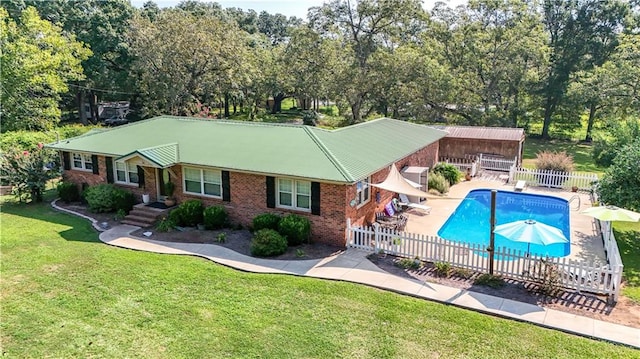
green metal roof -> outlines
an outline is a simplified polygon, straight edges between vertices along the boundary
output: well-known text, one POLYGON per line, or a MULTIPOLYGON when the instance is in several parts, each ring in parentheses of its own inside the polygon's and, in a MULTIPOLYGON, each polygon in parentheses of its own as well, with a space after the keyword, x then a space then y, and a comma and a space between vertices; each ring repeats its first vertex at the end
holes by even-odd
POLYGON ((177 163, 208 166, 232 170, 298 177, 347 183, 355 182, 404 157, 446 136, 446 132, 424 126, 391 119, 383 118, 336 130, 326 130, 308 126, 220 120, 208 120, 183 117, 161 116, 155 118, 65 140, 47 145, 47 147, 60 150, 95 153, 119 158, 137 153, 162 167, 177 163))
POLYGON ((138 155, 143 157, 149 160, 154 163, 158 166, 164 168, 169 167, 172 165, 179 163, 178 156, 178 143, 171 143, 138 150, 128 154, 121 156, 121 158, 130 157, 134 155, 138 155))

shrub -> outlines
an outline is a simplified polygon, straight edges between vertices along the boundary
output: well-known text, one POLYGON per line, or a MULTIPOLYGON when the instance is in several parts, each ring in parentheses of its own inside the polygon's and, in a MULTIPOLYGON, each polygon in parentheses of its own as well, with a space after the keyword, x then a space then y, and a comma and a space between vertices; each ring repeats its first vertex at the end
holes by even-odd
POLYGON ((80 201, 80 193, 77 184, 70 182, 59 182, 57 186, 57 192, 60 199, 66 203, 75 202, 80 201))
POLYGON ((194 227, 198 224, 203 222, 203 212, 204 208, 203 203, 199 200, 192 199, 184 202, 179 205, 180 213, 178 225, 183 226, 187 226, 194 227))
POLYGON ((278 232, 286 237, 287 241, 290 246, 298 245, 308 241, 311 233, 311 225, 309 219, 294 214, 290 214, 281 219, 278 228, 278 232))
POLYGON ((625 153, 620 150, 640 137, 640 119, 631 119, 624 121, 613 121, 607 125, 608 135, 599 135, 595 137, 593 145, 593 150, 592 154, 596 164, 601 166, 608 167, 612 164, 615 158, 619 153, 625 153))
POLYGON ((399 267, 405 269, 411 269, 415 270, 419 269, 421 265, 421 261, 418 259, 403 258, 401 259, 394 264, 399 267))
POLYGON ((15 148, 3 152, 0 156, 0 176, 5 184, 13 185, 13 194, 16 195, 21 202, 30 199, 35 202, 41 202, 43 199, 43 193, 48 181, 59 176, 55 159, 56 157, 53 151, 44 149, 40 142, 33 151, 22 151, 15 148))
POLYGON ((168 216, 168 220, 169 220, 173 223, 174 227, 177 226, 183 225, 184 222, 182 218, 183 216, 183 212, 181 208, 177 207, 170 211, 168 216))
POLYGON ((529 279, 530 279, 538 283, 538 291, 546 295, 552 295, 560 289, 561 279, 561 272, 555 264, 543 260, 536 263, 529 274, 529 279))
POLYGON ((319 115, 314 111, 310 110, 304 110, 306 111, 302 111, 302 117, 304 126, 305 125, 314 126, 316 125, 316 121, 319 119, 319 115))
POLYGON ((225 243, 226 241, 226 233, 222 232, 217 235, 216 240, 219 243, 225 243))
POLYGON ((457 167, 447 163, 441 162, 437 164, 433 167, 433 172, 442 175, 446 180, 450 186, 458 183, 463 176, 463 173, 459 171, 457 167))
POLYGON ((276 214, 272 213, 264 213, 260 214, 253 218, 252 223, 252 227, 253 231, 256 231, 267 228, 268 229, 272 229, 277 231, 279 228, 279 224, 282 218, 282 217, 276 214))
POLYGON ((540 170, 548 170, 562 172, 571 172, 574 168, 573 157, 569 155, 564 151, 560 152, 542 151, 536 154, 536 168, 540 170))
POLYGON ((483 274, 479 276, 478 276, 474 282, 475 285, 482 285, 490 287, 496 289, 503 287, 505 284, 503 280, 498 276, 493 275, 486 273, 483 274))
POLYGON ((637 190, 640 188, 640 176, 637 175, 640 173, 640 138, 634 142, 624 146, 614 160, 612 165, 609 167, 599 183, 597 190, 600 201, 613 205, 636 211, 640 211, 640 191, 637 190))
POLYGON ((227 212, 223 206, 211 206, 204 209, 203 214, 203 222, 206 229, 218 229, 223 228, 226 224, 228 216, 227 212))
POLYGON ((119 221, 120 221, 126 217, 127 213, 124 209, 118 209, 115 216, 114 215, 114 220, 119 221))
POLYGON ((435 273, 439 276, 444 277, 448 277, 451 271, 451 266, 449 263, 445 262, 437 262, 434 264, 435 268, 435 273))
POLYGON ((435 172, 431 172, 428 179, 428 187, 429 189, 433 189, 437 191, 442 194, 444 194, 448 192, 450 187, 448 181, 440 174, 435 172))
POLYGON ((287 248, 287 239, 274 230, 268 229, 261 229, 261 230, 254 232, 254 237, 252 240, 250 250, 252 255, 265 257, 279 255, 285 252, 287 248))
POLYGON ((107 212, 113 212, 121 209, 126 212, 130 211, 132 209, 135 202, 135 198, 133 194, 125 190, 116 187, 110 184, 101 184, 94 186, 88 187, 83 193, 82 197, 86 200, 89 210, 96 213, 107 212))
POLYGON ((168 232, 174 229, 176 225, 176 222, 169 217, 163 217, 156 227, 156 229, 160 232, 168 232))

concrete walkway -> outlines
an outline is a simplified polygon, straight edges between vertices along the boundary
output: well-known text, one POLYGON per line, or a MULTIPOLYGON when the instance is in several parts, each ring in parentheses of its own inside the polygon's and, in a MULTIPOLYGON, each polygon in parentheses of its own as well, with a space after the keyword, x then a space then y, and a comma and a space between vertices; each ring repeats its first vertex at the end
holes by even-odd
POLYGON ((513 319, 592 338, 596 338, 640 348, 640 329, 624 326, 534 305, 441 285, 403 278, 388 273, 380 269, 365 257, 370 253, 359 250, 349 249, 338 255, 316 260, 271 260, 246 256, 218 245, 164 242, 141 238, 135 238, 129 234, 140 227, 121 225, 102 232, 99 237, 105 243, 119 247, 157 253, 192 255, 202 257, 227 266, 248 272, 286 274, 325 279, 346 281, 363 284, 415 297, 454 305, 459 307, 513 319))

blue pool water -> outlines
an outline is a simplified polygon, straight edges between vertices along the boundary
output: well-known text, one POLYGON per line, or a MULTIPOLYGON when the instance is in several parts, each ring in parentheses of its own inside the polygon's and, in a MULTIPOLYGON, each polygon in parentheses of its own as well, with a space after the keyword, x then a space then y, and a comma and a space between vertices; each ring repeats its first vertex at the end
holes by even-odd
MULTIPOLYGON (((566 238, 570 238, 570 217, 568 201, 560 198, 548 196, 514 192, 498 191, 496 195, 496 225, 499 225, 520 220, 532 219, 561 229, 566 238)), ((489 244, 490 224, 491 190, 487 189, 471 190, 438 232, 439 236, 448 240, 467 243, 489 244)), ((506 247, 531 253, 539 256, 562 257, 570 254, 570 242, 545 245, 531 244, 528 250, 528 244, 512 241, 497 234, 494 239, 496 248, 506 247)))

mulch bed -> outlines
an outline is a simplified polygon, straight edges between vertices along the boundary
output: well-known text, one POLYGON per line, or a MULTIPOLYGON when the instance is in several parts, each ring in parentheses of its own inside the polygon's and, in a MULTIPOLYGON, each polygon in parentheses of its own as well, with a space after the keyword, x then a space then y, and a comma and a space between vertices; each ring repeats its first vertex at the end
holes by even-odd
POLYGON ((450 275, 445 277, 438 275, 437 269, 433 263, 423 262, 419 269, 405 269, 399 266, 400 258, 388 255, 384 256, 373 254, 369 256, 369 260, 383 270, 394 275, 406 278, 410 278, 425 282, 436 283, 457 288, 541 306, 609 322, 640 328, 640 306, 623 297, 613 306, 608 304, 606 296, 562 290, 557 290, 551 295, 546 295, 540 292, 537 284, 533 283, 504 279, 504 286, 497 288, 475 284, 476 279, 481 275, 477 273, 464 271, 457 272, 453 270, 450 275))

